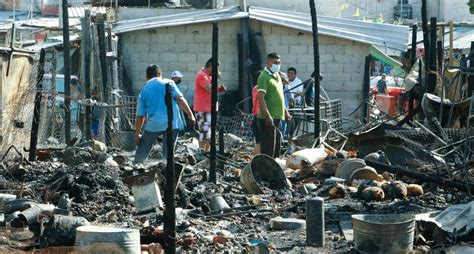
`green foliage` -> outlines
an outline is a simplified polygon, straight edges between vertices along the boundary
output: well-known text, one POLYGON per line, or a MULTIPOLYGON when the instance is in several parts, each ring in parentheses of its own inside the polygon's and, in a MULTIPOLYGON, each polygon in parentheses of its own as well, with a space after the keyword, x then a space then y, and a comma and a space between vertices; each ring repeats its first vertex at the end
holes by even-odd
POLYGON ((468 0, 470 1, 466 4, 469 6, 470 13, 473 14, 474 14, 474 0, 468 0))

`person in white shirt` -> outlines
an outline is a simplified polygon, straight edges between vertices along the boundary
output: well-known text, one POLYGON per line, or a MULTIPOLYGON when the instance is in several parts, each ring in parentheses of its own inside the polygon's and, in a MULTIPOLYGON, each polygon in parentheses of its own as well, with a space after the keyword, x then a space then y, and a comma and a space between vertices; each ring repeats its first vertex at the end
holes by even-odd
POLYGON ((304 89, 303 85, 300 85, 303 82, 297 77, 297 71, 294 67, 290 67, 287 71, 287 75, 289 80, 288 88, 291 89, 291 93, 292 93, 294 98, 293 100, 295 101, 290 102, 290 107, 293 106, 297 106, 301 105, 303 101, 302 96, 304 89), (299 85, 301 86, 297 87, 299 85))

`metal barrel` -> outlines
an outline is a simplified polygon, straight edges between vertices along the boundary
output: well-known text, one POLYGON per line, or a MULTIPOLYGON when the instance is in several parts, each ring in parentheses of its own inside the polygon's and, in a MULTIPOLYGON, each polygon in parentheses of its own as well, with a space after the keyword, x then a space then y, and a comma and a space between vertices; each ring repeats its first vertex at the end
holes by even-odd
POLYGON ((230 207, 223 197, 220 195, 215 195, 210 198, 210 208, 214 211, 222 210, 220 211, 222 211, 230 209, 230 207))
POLYGON ((75 245, 78 249, 80 253, 104 253, 102 254, 114 253, 141 254, 140 237, 139 229, 123 228, 119 228, 103 226, 88 225, 90 226, 82 226, 77 228, 76 231, 75 245))
POLYGON ((269 185, 268 188, 276 190, 281 189, 289 187, 286 177, 282 169, 276 161, 272 158, 266 155, 261 154, 254 157, 250 163, 248 163, 241 173, 240 180, 242 187, 245 192, 249 194, 263 194, 263 192, 260 188, 257 183, 261 181, 266 181, 269 185))
POLYGON ((415 215, 383 214, 385 215, 352 215, 353 228, 354 234, 355 249, 362 253, 408 253, 413 249, 415 222, 415 215))
POLYGON ((8 194, 6 194, 0 193, 0 205, 4 205, 9 202, 17 199, 16 195, 8 194))
POLYGON ((26 225, 34 224, 32 223, 38 222, 38 216, 42 213, 47 211, 51 212, 55 209, 55 205, 41 204, 35 204, 37 205, 33 205, 29 208, 19 214, 18 217, 28 224, 26 225))
POLYGON ((325 243, 325 235, 324 212, 324 199, 320 197, 312 198, 306 201, 306 240, 309 245, 317 247, 323 247, 325 243))

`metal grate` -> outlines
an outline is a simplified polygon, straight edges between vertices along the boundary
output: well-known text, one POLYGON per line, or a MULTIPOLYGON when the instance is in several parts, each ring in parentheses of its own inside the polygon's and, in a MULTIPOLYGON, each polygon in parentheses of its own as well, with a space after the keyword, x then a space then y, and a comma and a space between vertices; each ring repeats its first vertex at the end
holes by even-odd
POLYGON ((252 125, 254 116, 250 114, 240 113, 239 114, 231 117, 218 116, 217 128, 218 130, 222 129, 226 133, 230 133, 238 136, 244 139, 253 139, 253 133, 252 125))
POLYGON ((342 101, 339 99, 335 100, 332 100, 321 102, 321 118, 326 120, 333 129, 340 131, 342 131, 342 123, 343 125, 342 116, 342 101))

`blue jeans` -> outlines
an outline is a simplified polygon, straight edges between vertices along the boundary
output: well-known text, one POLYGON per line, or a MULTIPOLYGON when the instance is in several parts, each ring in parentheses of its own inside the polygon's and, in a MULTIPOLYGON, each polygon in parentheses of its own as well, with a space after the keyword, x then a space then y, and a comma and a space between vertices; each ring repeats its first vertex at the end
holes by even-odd
MULTIPOLYGON (((166 159, 168 154, 167 147, 167 138, 166 131, 160 132, 151 132, 145 131, 142 136, 140 143, 138 146, 135 154, 135 158, 134 162, 135 164, 144 162, 148 156, 154 144, 159 136, 163 135, 163 139, 162 146, 163 147, 162 156, 163 159, 166 159)), ((178 129, 174 129, 172 134, 173 138, 173 151, 175 146, 178 134, 178 129)))

